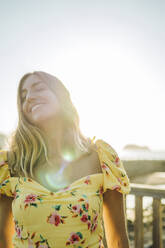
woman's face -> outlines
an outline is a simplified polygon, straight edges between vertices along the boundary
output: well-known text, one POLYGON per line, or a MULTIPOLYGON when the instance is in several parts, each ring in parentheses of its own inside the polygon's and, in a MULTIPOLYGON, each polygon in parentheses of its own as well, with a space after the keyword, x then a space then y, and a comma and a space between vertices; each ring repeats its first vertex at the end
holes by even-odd
POLYGON ((33 124, 37 126, 41 126, 45 122, 56 119, 60 110, 58 100, 55 94, 43 80, 35 74, 31 74, 33 75, 28 76, 22 85, 21 91, 20 95, 22 104, 22 109, 23 113, 28 121, 33 124))

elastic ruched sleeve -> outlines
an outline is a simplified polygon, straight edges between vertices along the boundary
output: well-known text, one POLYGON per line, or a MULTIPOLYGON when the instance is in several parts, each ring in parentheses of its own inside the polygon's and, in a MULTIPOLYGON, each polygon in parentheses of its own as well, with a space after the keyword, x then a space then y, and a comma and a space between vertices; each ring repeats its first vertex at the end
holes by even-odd
POLYGON ((3 194, 7 195, 8 196, 12 196, 10 181, 10 173, 7 162, 7 151, 0 150, 0 195, 3 194))
POLYGON ((130 183, 122 162, 119 157, 116 151, 107 143, 103 140, 99 139, 95 142, 99 156, 100 161, 104 179, 103 188, 103 192, 106 192, 107 189, 116 190, 120 192, 120 193, 127 194, 130 192, 130 183))

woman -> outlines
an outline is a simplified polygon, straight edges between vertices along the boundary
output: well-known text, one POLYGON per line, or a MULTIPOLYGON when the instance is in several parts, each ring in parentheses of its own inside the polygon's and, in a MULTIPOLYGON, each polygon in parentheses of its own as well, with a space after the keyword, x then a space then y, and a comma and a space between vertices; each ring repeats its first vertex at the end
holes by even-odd
POLYGON ((18 111, 19 117, 18 126, 11 139, 10 144, 9 151, 1 151, 0 156, 0 193, 13 198, 12 208, 13 218, 15 225, 15 233, 13 237, 13 245, 15 248, 19 247, 38 248, 55 248, 74 247, 78 248, 97 247, 103 247, 103 232, 102 219, 104 223, 107 245, 108 248, 129 248, 125 219, 123 200, 123 195, 130 192, 129 180, 121 162, 115 150, 107 143, 100 139, 96 140, 85 137, 80 131, 78 114, 70 98, 70 94, 60 80, 53 76, 44 72, 35 72, 24 75, 20 82, 18 89, 18 111))

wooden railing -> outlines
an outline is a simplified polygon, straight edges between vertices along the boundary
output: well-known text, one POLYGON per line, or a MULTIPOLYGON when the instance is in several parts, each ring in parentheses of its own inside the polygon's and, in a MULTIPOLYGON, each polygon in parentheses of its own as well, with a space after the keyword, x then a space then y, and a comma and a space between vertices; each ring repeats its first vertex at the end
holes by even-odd
POLYGON ((165 189, 160 188, 160 187, 143 184, 135 184, 131 183, 131 190, 130 194, 134 195, 135 197, 135 213, 134 232, 134 236, 135 248, 142 248, 144 247, 144 243, 143 238, 144 238, 143 227, 143 197, 147 196, 153 198, 152 208, 153 210, 153 226, 152 230, 153 248, 163 248, 162 231, 162 218, 161 203, 161 199, 165 197, 165 189))

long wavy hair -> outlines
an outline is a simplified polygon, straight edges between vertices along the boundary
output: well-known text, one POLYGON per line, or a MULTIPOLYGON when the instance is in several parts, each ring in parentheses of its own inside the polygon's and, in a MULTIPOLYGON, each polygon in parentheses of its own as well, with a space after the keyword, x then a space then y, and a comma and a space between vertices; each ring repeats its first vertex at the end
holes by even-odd
POLYGON ((79 121, 79 116, 77 111, 71 100, 69 92, 63 84, 59 79, 47 73, 39 71, 41 72, 26 73, 21 79, 19 83, 17 94, 18 121, 17 127, 15 131, 11 133, 8 142, 9 146, 8 157, 9 166, 12 176, 22 176, 34 178, 33 170, 35 166, 42 162, 47 162, 51 167, 51 164, 48 158, 48 151, 46 143, 44 136, 42 132, 39 128, 32 124, 28 122, 23 113, 22 108, 21 91, 23 84, 27 78, 31 75, 35 74, 39 76, 43 81, 56 95, 61 108, 62 120, 64 120, 69 132, 73 132, 73 143, 82 151, 90 154, 92 150, 91 139, 84 136, 80 130, 79 121))

